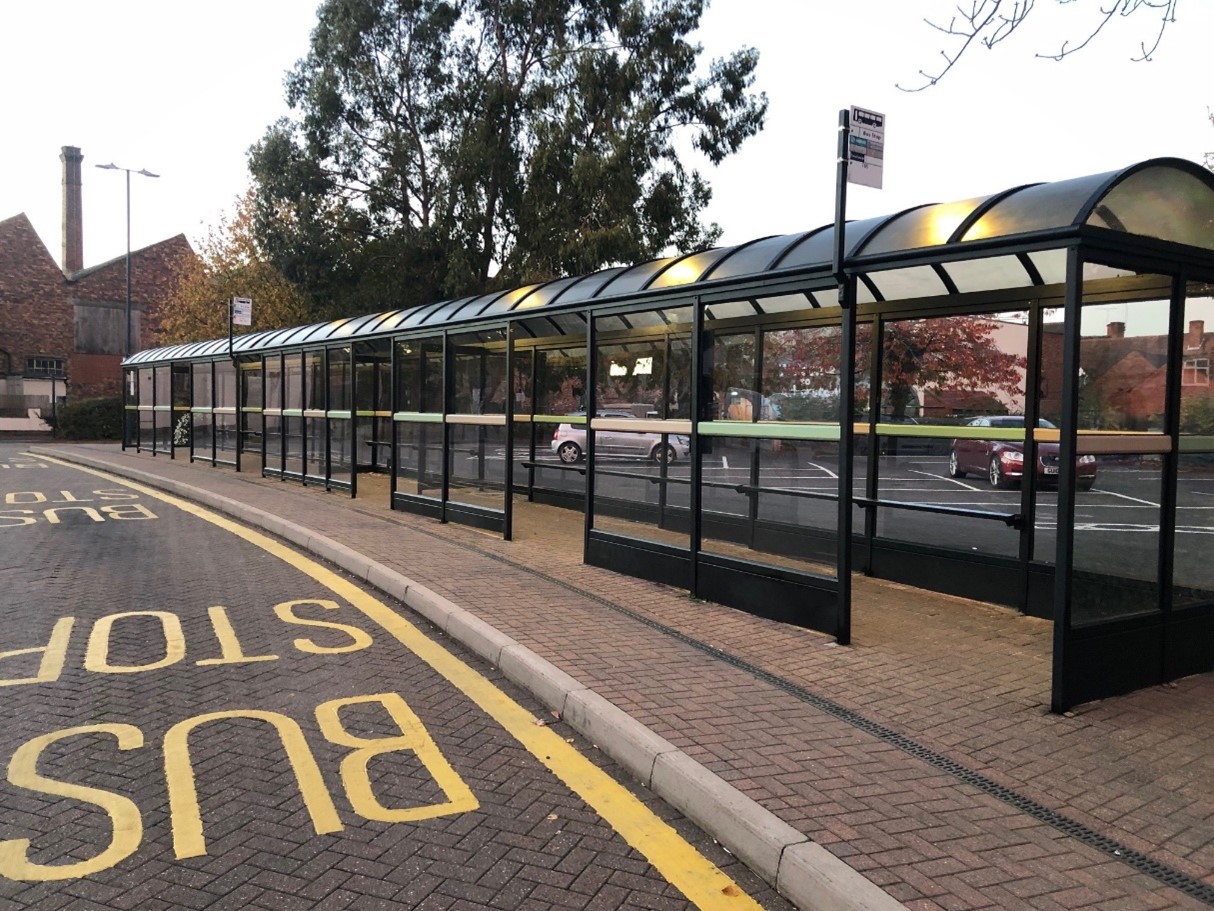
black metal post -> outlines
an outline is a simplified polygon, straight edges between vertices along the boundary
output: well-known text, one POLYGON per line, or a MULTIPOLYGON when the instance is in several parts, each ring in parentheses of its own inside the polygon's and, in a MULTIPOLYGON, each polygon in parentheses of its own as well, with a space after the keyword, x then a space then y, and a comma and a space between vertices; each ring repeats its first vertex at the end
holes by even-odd
POLYGON ((513 480, 514 448, 515 433, 514 422, 515 379, 514 374, 514 322, 508 322, 506 328, 506 356, 505 360, 506 386, 506 399, 504 406, 506 425, 505 429, 504 498, 503 536, 506 541, 512 540, 513 497, 514 493, 513 480))
POLYGON ((845 273, 845 241, 849 127, 849 111, 844 109, 839 111, 833 263, 833 274, 837 284, 842 317, 841 341, 839 423, 840 430, 838 476, 837 557, 837 605, 836 638, 839 644, 850 645, 853 483, 854 470, 852 425, 854 417, 855 387, 855 348, 856 318, 854 300, 854 277, 845 273))

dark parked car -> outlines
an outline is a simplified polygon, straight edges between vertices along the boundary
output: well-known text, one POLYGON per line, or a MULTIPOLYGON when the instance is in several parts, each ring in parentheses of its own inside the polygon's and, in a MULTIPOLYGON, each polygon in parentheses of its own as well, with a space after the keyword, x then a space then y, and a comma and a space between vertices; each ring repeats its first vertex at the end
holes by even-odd
MULTIPOLYGON (((970 473, 985 475, 993 488, 1007 488, 1020 481, 1024 473, 1024 444, 1019 441, 1010 441, 971 439, 955 439, 951 443, 949 461, 949 475, 954 478, 964 478, 970 473)), ((1059 443, 1040 441, 1037 445, 1037 478, 1044 483, 1056 482, 1059 471, 1059 443)), ((1094 484, 1097 470, 1095 456, 1088 454, 1077 456, 1077 487, 1081 490, 1090 490, 1094 484)), ((967 427, 1012 428, 1024 428, 1024 416, 984 416, 968 421, 967 427)), ((1037 427, 1054 429, 1055 425, 1041 418, 1037 427)))

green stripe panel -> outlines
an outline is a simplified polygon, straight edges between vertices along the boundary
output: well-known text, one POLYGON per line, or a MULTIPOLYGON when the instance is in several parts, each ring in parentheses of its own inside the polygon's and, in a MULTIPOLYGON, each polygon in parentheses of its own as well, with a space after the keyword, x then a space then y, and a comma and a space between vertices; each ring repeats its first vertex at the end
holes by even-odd
POLYGON ((790 440, 835 441, 840 440, 840 430, 838 425, 822 424, 724 422, 717 421, 700 423, 697 428, 700 434, 706 436, 790 440))
POLYGON ((192 413, 201 414, 212 414, 214 410, 210 407, 203 407, 194 407, 190 409, 192 413))
POLYGON ((393 415, 393 420, 397 422, 414 423, 435 423, 439 424, 443 423, 443 415, 438 413, 400 412, 393 415))
POLYGON ((172 412, 172 406, 166 405, 157 405, 153 407, 153 411, 160 412, 172 412))
POLYGON ((326 412, 326 417, 332 419, 351 419, 352 416, 352 412, 347 410, 334 410, 326 412))
POLYGON ((1024 441, 1026 431, 1022 428, 1009 428, 931 425, 914 425, 877 423, 878 435, 910 438, 953 439, 967 439, 1009 441, 1024 441))
POLYGON ((262 409, 258 407, 242 406, 240 410, 242 413, 257 414, 262 414, 262 409))
POLYGON ((303 417, 303 409, 281 409, 281 416, 288 417, 303 417))
POLYGON ((1179 450, 1181 453, 1206 452, 1214 453, 1214 436, 1208 435, 1181 435, 1179 439, 1179 450))

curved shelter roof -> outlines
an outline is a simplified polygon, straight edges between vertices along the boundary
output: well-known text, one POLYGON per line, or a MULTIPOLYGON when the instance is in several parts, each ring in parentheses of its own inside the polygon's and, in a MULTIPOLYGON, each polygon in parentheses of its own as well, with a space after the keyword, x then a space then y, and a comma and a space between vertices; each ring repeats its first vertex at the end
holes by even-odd
MULTIPOLYGON (((1119 170, 1056 182, 1018 186, 986 197, 916 207, 892 215, 849 222, 844 229, 845 266, 863 277, 860 303, 1058 283, 1065 281, 1065 245, 1079 236, 1097 236, 1101 232, 1142 237, 1214 251, 1214 174, 1186 160, 1161 157, 1119 170)), ((288 329, 261 331, 234 339, 233 353, 246 353, 376 336, 498 318, 551 316, 558 333, 563 321, 558 313, 677 288, 707 291, 740 282, 795 275, 828 276, 832 268, 834 224, 803 233, 767 237, 744 243, 497 292, 288 329)), ((144 350, 123 361, 130 365, 227 354, 227 338, 144 350)), ((811 297, 797 306, 814 305, 811 297)))

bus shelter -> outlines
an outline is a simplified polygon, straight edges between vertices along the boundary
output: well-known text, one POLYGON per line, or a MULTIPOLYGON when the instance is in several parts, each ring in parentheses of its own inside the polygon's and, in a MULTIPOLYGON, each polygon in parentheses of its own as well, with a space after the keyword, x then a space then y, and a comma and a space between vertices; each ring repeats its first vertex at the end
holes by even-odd
POLYGON ((834 226, 477 296, 283 330, 143 352, 126 359, 124 445, 357 493, 360 474, 386 475, 389 507, 511 534, 514 510, 536 502, 581 510, 585 561, 851 641, 851 571, 1002 604, 1054 621, 1053 710, 1214 668, 1214 387, 1214 174, 1181 159, 1157 159, 1108 173, 1009 190, 955 203, 926 205, 845 225, 843 287, 833 271, 834 226))

